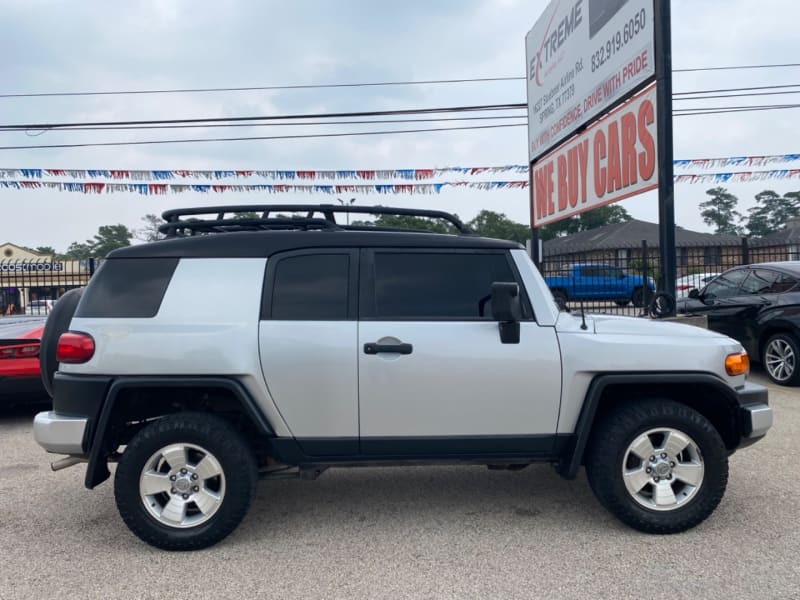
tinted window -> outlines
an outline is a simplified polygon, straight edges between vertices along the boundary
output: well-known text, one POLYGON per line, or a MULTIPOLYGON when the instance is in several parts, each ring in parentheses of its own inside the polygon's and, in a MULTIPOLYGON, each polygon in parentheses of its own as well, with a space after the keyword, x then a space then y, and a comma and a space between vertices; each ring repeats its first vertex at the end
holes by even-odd
POLYGON ((710 298, 723 298, 738 295, 740 286, 748 274, 748 269, 741 269, 723 274, 719 276, 709 283, 704 290, 704 296, 710 298))
POLYGON ((158 258, 136 259, 118 258, 105 260, 92 278, 76 310, 75 317, 104 318, 147 318, 154 317, 158 311, 169 283, 178 263, 178 258, 158 258))
POLYGON ((797 281, 789 275, 778 274, 776 280, 768 291, 763 292, 766 293, 782 293, 787 292, 795 288, 797 281))
POLYGON ((271 318, 279 320, 342 320, 347 318, 349 270, 349 255, 341 254, 303 255, 279 259, 275 271, 271 307, 271 318))
POLYGON ((505 254, 439 253, 375 253, 375 308, 377 318, 422 318, 467 319, 490 318, 489 299, 493 282, 517 282, 505 254))
POLYGON ((619 278, 624 274, 620 269, 613 267, 600 265, 602 266, 596 266, 582 267, 580 271, 581 276, 585 277, 602 278, 619 278))
POLYGON ((753 269, 742 285, 742 293, 755 295, 760 294, 770 293, 769 290, 774 286, 779 274, 773 271, 761 269, 753 269))

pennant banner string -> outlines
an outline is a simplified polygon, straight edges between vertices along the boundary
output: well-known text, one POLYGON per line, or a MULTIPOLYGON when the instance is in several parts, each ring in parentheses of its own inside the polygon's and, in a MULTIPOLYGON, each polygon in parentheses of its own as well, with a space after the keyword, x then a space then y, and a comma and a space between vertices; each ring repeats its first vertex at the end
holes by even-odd
MULTIPOLYGON (((0 189, 38 189, 92 194, 111 193, 133 193, 149 196, 190 192, 205 193, 263 193, 272 194, 283 193, 338 194, 439 194, 445 187, 462 188, 489 191, 500 189, 520 189, 528 187, 528 180, 504 181, 455 181, 431 183, 375 184, 180 184, 153 182, 130 183, 85 181, 80 182, 29 180, 0 180, 0 189)), ((781 179, 800 179, 800 169, 783 169, 764 171, 741 171, 737 172, 681 174, 675 176, 675 183, 706 184, 738 182, 750 182, 781 179)))
MULTIPOLYGON (((0 168, 0 179, 50 180, 53 176, 78 180, 99 179, 110 181, 163 181, 191 179, 213 181, 228 179, 258 178, 276 181, 326 181, 359 180, 372 181, 391 180, 422 181, 445 175, 471 176, 504 173, 528 173, 528 165, 509 165, 478 167, 449 167, 417 169, 359 170, 156 170, 78 169, 10 168, 0 168)), ((676 170, 699 169, 703 170, 733 167, 761 167, 774 164, 785 164, 800 161, 800 154, 785 154, 781 155, 747 156, 720 158, 709 158, 673 161, 676 170)))

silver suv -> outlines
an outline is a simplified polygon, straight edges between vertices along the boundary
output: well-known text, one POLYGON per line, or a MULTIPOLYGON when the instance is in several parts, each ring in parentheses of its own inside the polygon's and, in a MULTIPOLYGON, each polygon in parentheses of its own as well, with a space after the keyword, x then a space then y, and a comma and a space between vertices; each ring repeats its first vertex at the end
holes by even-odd
POLYGON ((46 451, 68 455, 53 464, 56 469, 86 461, 86 486, 92 488, 110 477, 109 463, 117 462, 114 489, 119 512, 131 531, 150 544, 175 551, 202 548, 220 541, 236 527, 251 504, 257 480, 291 476, 313 479, 329 467, 362 464, 477 463, 514 471, 534 462, 550 462, 565 478, 574 478, 583 464, 598 500, 622 521, 644 532, 673 533, 695 526, 713 512, 726 488, 729 454, 763 437, 773 421, 765 389, 748 381, 748 357, 739 343, 722 335, 685 325, 641 319, 560 312, 544 281, 522 247, 514 243, 477 237, 449 213, 376 207, 286 205, 217 207, 164 212, 166 240, 112 251, 83 293, 71 291, 54 306, 43 335, 41 357, 44 381, 53 395, 53 410, 35 417, 34 437, 46 451), (336 214, 353 212, 445 220, 453 234, 387 229, 365 224, 342 225, 336 214))

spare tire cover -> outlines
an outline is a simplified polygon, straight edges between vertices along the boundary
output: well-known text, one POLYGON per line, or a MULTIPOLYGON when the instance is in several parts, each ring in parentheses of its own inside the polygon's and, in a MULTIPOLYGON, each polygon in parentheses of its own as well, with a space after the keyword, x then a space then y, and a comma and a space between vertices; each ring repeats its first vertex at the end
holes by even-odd
POLYGON ((58 299, 49 313, 42 336, 39 355, 41 376, 45 388, 48 394, 53 398, 53 379, 58 366, 56 358, 56 350, 59 337, 68 330, 69 326, 83 292, 85 288, 77 288, 67 292, 58 299))

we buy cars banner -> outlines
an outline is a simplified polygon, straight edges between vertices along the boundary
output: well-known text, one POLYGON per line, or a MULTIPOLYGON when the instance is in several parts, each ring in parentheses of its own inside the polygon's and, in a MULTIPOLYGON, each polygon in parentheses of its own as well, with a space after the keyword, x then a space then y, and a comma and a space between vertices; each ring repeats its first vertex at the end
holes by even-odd
POLYGON ((531 218, 533 227, 539 227, 597 207, 619 201, 633 195, 655 189, 658 182, 656 143, 656 85, 651 85, 576 136, 532 164, 531 218))

